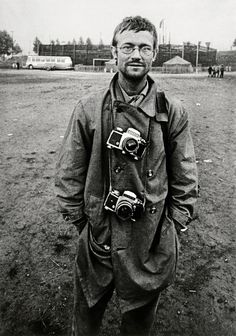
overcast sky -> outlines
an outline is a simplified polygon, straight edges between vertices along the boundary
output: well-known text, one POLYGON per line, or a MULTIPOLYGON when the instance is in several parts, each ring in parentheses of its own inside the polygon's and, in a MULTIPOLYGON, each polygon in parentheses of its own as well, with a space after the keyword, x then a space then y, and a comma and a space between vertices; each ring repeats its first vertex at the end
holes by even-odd
POLYGON ((171 43, 180 43, 189 41, 194 44, 200 41, 203 46, 207 42, 211 42, 210 46, 219 50, 229 50, 236 36, 236 0, 230 0, 114 0, 0 0, 0 30, 7 30, 21 47, 26 54, 30 53, 36 35, 42 43, 48 43, 52 40, 58 39, 62 42, 72 41, 74 37, 78 41, 81 35, 85 41, 89 36, 94 44, 98 44, 101 37, 105 45, 110 44, 115 26, 126 16, 135 15, 140 15, 145 17, 152 21, 160 33, 159 25, 161 20, 164 19, 164 23, 166 42, 170 39, 171 43))

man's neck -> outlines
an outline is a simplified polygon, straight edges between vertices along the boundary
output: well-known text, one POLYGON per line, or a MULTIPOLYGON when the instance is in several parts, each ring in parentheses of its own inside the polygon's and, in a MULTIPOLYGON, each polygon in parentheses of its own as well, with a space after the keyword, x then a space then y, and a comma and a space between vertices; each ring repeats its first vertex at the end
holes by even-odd
POLYGON ((118 81, 119 83, 125 92, 130 96, 136 95, 140 93, 144 88, 147 82, 147 78, 146 76, 142 79, 140 81, 136 81, 130 80, 126 78, 120 73, 119 72, 118 81))

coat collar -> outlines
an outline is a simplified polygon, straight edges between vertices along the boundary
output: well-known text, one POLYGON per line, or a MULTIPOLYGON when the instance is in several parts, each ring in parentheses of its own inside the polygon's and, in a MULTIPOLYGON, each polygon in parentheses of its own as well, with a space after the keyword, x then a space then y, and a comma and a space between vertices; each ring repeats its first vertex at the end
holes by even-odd
MULTIPOLYGON (((143 101, 142 101, 138 107, 139 111, 140 110, 150 117, 154 117, 156 114, 156 98, 157 88, 156 84, 150 76, 147 76, 147 78, 149 86, 149 90, 146 96, 143 101)), ((124 103, 122 93, 118 91, 118 95, 117 96, 117 91, 116 89, 118 77, 118 73, 116 73, 112 79, 111 83, 110 84, 109 90, 111 94, 112 103, 112 107, 113 107, 115 103, 116 106, 118 102, 122 102, 124 104, 127 104, 127 106, 131 106, 129 104, 125 103, 124 103)))

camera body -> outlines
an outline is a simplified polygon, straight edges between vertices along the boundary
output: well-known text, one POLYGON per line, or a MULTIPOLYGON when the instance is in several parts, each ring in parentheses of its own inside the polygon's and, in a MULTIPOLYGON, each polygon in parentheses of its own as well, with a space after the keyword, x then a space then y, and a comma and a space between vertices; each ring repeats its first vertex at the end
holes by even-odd
POLYGON ((141 200, 137 198, 136 194, 130 191, 124 191, 122 195, 121 195, 119 191, 115 190, 114 190, 110 192, 109 193, 105 201, 104 206, 105 209, 116 213, 117 216, 122 220, 126 220, 130 219, 134 221, 140 217, 144 210, 144 204, 141 200))
POLYGON ((117 128, 114 130, 112 130, 106 143, 107 144, 107 148, 112 149, 117 149, 121 150, 123 154, 128 154, 133 157, 136 161, 142 158, 144 154, 147 145, 146 141, 142 138, 140 132, 137 130, 133 128, 128 128, 126 132, 121 128, 117 128))

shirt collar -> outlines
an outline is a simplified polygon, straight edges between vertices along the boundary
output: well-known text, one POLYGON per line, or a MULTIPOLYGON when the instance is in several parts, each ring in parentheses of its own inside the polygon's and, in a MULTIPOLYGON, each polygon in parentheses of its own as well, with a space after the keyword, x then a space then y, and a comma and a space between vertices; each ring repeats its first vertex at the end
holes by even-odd
MULTIPOLYGON (((154 117, 156 114, 156 100, 157 86, 153 79, 148 75, 147 77, 148 85, 147 91, 146 95, 143 100, 138 107, 138 109, 142 111, 147 115, 150 117, 154 117)), ((123 93, 121 90, 120 85, 118 85, 118 73, 116 73, 112 80, 110 84, 110 89, 112 100, 112 106, 114 103, 114 101, 124 101, 124 98, 123 93)))
POLYGON ((141 100, 143 100, 147 94, 149 86, 147 81, 142 91, 137 95, 128 95, 119 82, 120 81, 117 81, 118 85, 119 86, 121 91, 124 98, 124 101, 127 103, 129 103, 132 99, 138 97, 136 98, 141 97, 141 100))

